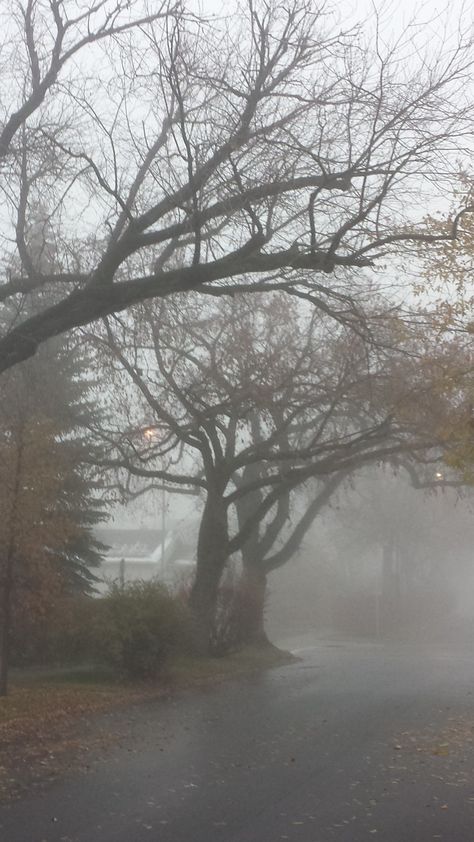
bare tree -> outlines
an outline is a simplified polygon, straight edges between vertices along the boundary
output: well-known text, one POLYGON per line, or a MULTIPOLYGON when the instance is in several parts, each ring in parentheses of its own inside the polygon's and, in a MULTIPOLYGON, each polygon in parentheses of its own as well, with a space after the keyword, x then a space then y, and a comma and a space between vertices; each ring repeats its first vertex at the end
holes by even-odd
POLYGON ((336 517, 329 519, 329 540, 336 559, 345 560, 348 591, 363 588, 365 592, 365 607, 375 611, 373 630, 378 634, 419 634, 428 629, 430 633, 446 635, 453 596, 463 580, 461 570, 471 568, 472 487, 462 485, 446 465, 424 465, 423 482, 419 481, 418 471, 393 470, 382 471, 364 470, 355 481, 351 493, 340 497, 336 517), (369 570, 372 582, 366 580, 369 570), (420 485, 426 491, 419 492, 420 485))
POLYGON ((0 132, 0 184, 6 209, 3 266, 11 266, 14 250, 22 266, 0 282, 0 301, 20 300, 38 288, 54 290, 36 316, 18 315, 0 336, 0 372, 29 357, 48 338, 148 299, 198 289, 210 295, 283 289, 367 332, 368 328, 357 289, 362 270, 379 265, 389 251, 456 238, 458 219, 434 235, 415 221, 425 215, 427 201, 449 178, 472 128, 472 107, 466 95, 472 68, 472 43, 459 26, 457 41, 423 46, 426 22, 413 22, 395 44, 386 44, 376 15, 371 30, 342 29, 336 16, 306 0, 293 0, 286 5, 268 0, 238 2, 226 19, 194 15, 168 1, 141 16, 142 3, 101 0, 81 12, 75 5, 54 0, 18 0, 8 21, 11 47, 3 46, 2 121, 0 132), (32 264, 24 236, 31 208, 38 198, 46 196, 60 264, 55 272, 39 271, 32 264))
POLYGON ((286 298, 278 293, 265 296, 246 296, 214 302, 200 296, 177 297, 172 301, 141 309, 132 319, 106 321, 102 337, 97 336, 102 370, 108 372, 115 397, 112 427, 102 432, 110 450, 103 466, 127 472, 128 476, 160 482, 172 490, 199 488, 204 498, 197 550, 197 575, 190 603, 206 629, 211 625, 219 580, 229 557, 241 551, 247 576, 262 594, 267 573, 285 563, 294 554, 311 522, 348 474, 364 465, 443 446, 442 430, 456 380, 433 400, 433 390, 444 368, 442 352, 426 360, 390 349, 369 346, 342 327, 336 332, 333 319, 295 304, 289 307, 286 298), (288 523, 295 493, 310 481, 317 481, 309 505, 292 523, 288 523))
MULTIPOLYGON (((293 490, 284 490, 276 503, 273 517, 254 529, 241 548, 242 564, 242 577, 236 598, 237 608, 237 620, 235 632, 240 643, 266 645, 268 641, 265 629, 265 608, 268 576, 295 558, 306 535, 316 519, 331 501, 338 490, 352 472, 348 469, 311 480, 293 490)), ((257 489, 237 499, 236 512, 240 531, 244 529, 247 521, 263 502, 263 490, 257 489)), ((244 483, 248 481, 250 473, 258 474, 259 466, 251 465, 244 473, 244 483)))

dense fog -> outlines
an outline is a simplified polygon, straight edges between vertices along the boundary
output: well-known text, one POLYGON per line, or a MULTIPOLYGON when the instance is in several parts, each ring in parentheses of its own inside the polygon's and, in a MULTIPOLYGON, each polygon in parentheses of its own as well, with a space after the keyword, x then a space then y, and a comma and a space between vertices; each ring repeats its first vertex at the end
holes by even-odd
POLYGON ((267 606, 267 626, 270 637, 280 639, 311 630, 324 637, 336 635, 366 638, 434 642, 470 642, 474 633, 474 511, 471 489, 443 488, 442 477, 427 490, 413 488, 406 474, 386 469, 371 469, 358 475, 339 494, 337 498, 316 520, 293 560, 285 567, 273 573, 270 579, 267 606))

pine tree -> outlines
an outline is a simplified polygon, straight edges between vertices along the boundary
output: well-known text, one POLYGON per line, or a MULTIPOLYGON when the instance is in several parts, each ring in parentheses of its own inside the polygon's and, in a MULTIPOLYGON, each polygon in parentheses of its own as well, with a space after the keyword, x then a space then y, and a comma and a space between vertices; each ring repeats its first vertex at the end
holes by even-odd
POLYGON ((61 444, 62 470, 62 482, 57 498, 57 506, 75 525, 74 533, 62 547, 58 557, 67 590, 86 593, 93 591, 96 578, 93 571, 100 564, 102 551, 106 548, 94 538, 94 527, 104 519, 105 504, 100 496, 94 464, 98 456, 98 449, 89 430, 90 420, 98 411, 94 395, 96 384, 91 375, 86 352, 73 340, 54 340, 41 349, 31 364, 32 368, 35 412, 53 421, 61 444))
MULTIPOLYGON (((98 402, 95 398, 97 384, 91 373, 86 346, 74 336, 61 336, 40 347, 35 356, 25 367, 29 366, 30 388, 34 390, 33 413, 52 419, 62 443, 62 451, 68 461, 68 468, 57 503, 73 520, 77 528, 75 537, 65 545, 61 558, 65 578, 72 589, 90 593, 96 580, 92 570, 100 564, 104 546, 94 538, 93 529, 104 517, 104 503, 94 491, 97 483, 93 466, 98 451, 89 431, 91 418, 97 418, 98 402)), ((46 208, 40 201, 31 206, 26 233, 26 244, 32 266, 46 274, 60 270, 57 245, 46 208)), ((31 314, 60 299, 63 292, 56 287, 44 288, 27 298, 31 314)))
MULTIPOLYGON (((12 627, 23 630, 34 627, 35 618, 45 614, 59 597, 67 593, 91 594, 96 580, 93 570, 100 563, 103 546, 94 538, 93 527, 104 518, 104 504, 100 497, 94 467, 96 448, 89 429, 91 419, 96 410, 95 394, 96 384, 91 375, 86 352, 75 336, 55 339, 40 348, 35 356, 8 373, 0 386, 0 696, 7 691, 7 671, 12 627)), ((38 210, 27 248, 42 270, 54 260, 54 249, 38 210)), ((28 314, 33 315, 48 295, 53 303, 56 291, 43 289, 35 295, 28 295, 28 314)), ((24 315, 25 301, 20 297, 0 314, 4 323, 14 321, 20 309, 24 315)))

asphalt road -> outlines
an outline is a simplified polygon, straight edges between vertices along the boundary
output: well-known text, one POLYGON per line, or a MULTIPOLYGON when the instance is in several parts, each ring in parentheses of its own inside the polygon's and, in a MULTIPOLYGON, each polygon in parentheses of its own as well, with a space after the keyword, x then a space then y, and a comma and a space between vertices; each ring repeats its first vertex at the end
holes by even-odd
MULTIPOLYGON (((77 771, 40 794, 33 795, 0 809, 0 842, 273 842, 361 842, 368 839, 383 842, 474 842, 474 654, 437 649, 334 642, 317 645, 309 639, 293 642, 302 661, 243 681, 138 707, 121 715, 126 737, 87 770, 77 771)), ((117 722, 104 715, 102 727, 116 727, 117 722)))

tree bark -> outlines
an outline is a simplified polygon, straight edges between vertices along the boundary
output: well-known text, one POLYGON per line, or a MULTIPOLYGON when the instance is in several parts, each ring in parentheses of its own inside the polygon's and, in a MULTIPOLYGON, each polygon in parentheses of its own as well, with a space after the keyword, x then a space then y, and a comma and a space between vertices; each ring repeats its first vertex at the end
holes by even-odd
POLYGON ((260 646, 268 645, 269 641, 265 631, 265 603, 267 580, 266 572, 256 563, 246 564, 244 563, 242 582, 242 643, 260 646))
POLYGON ((6 696, 8 691, 8 675, 9 659, 10 641, 11 607, 12 575, 10 559, 6 559, 6 567, 5 576, 1 592, 0 615, 0 697, 6 696))
POLYGON ((219 583, 228 557, 228 528, 227 509, 221 495, 216 492, 208 494, 201 521, 198 540, 196 576, 190 598, 190 607, 194 617, 196 626, 196 643, 198 651, 205 655, 209 650, 214 623, 219 583))
POLYGON ((1 577, 0 628, 0 697, 8 695, 8 677, 10 646, 11 614, 11 606, 14 574, 13 568, 15 553, 15 539, 19 506, 20 483, 22 472, 24 445, 23 427, 21 423, 16 435, 16 460, 10 514, 8 526, 8 539, 4 561, 4 570, 0 572, 1 577))

